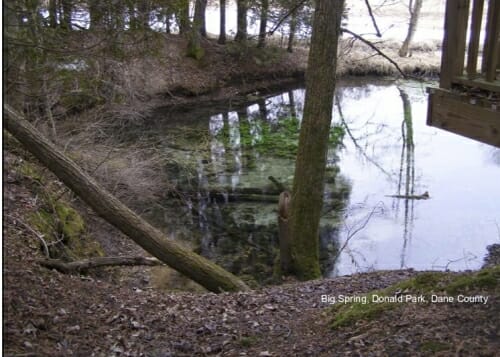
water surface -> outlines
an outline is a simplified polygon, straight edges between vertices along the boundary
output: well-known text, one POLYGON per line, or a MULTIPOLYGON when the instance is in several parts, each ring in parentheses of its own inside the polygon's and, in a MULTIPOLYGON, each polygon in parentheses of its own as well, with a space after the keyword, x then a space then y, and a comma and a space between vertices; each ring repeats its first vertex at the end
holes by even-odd
MULTIPOLYGON (((328 276, 348 274, 361 271, 402 268, 462 270, 480 268, 488 244, 500 242, 500 150, 426 125, 427 97, 424 83, 358 79, 340 81, 336 96, 332 125, 344 133, 340 143, 332 141, 328 155, 324 213, 321 223, 321 259, 323 273, 328 276), (413 199, 426 192, 430 199, 413 199)), ((174 208, 168 219, 176 227, 171 233, 182 239, 189 239, 196 250, 238 274, 251 276, 260 282, 271 275, 277 251, 277 188, 269 179, 270 175, 287 187, 292 186, 294 165, 294 142, 302 116, 304 89, 299 87, 268 95, 255 94, 248 97, 248 105, 234 107, 229 103, 215 107, 198 109, 182 113, 158 113, 156 119, 167 127, 161 131, 168 134, 165 149, 177 164, 167 169, 170 178, 184 192, 180 201, 164 202, 174 208)))

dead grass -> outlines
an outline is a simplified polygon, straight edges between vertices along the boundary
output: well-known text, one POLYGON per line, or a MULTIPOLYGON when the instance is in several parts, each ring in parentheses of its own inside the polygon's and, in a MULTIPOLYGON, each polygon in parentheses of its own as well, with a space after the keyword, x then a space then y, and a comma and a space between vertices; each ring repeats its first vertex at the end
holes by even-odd
MULTIPOLYGON (((386 76, 401 75, 395 66, 364 43, 350 39, 345 39, 340 43, 338 70, 339 75, 357 75, 355 76, 370 75, 386 76)), ((411 48, 413 53, 411 57, 405 58, 398 57, 398 52, 400 44, 394 41, 383 41, 376 46, 386 55, 398 64, 405 75, 415 76, 434 77, 439 74, 440 66, 440 45, 438 41, 429 41, 421 43, 415 43, 411 48)))

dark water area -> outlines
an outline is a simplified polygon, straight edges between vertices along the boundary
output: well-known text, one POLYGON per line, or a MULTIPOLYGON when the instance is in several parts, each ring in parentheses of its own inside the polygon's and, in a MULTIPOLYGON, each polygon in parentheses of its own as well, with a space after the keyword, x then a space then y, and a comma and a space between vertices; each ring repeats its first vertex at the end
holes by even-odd
MULTIPOLYGON (((357 78, 340 81, 338 86, 332 120, 331 143, 328 153, 323 214, 321 221, 321 265, 324 276, 342 275, 362 271, 403 268, 464 270, 480 267, 487 245, 500 242, 500 149, 426 126, 427 95, 424 87, 433 83, 400 82, 357 78), (430 199, 418 199, 426 191, 430 199)), ((277 203, 280 185, 291 189, 294 172, 294 157, 303 110, 304 88, 298 86, 275 93, 248 95, 246 103, 220 103, 211 107, 185 108, 181 111, 159 110, 146 124, 127 132, 126 140, 149 141, 169 158, 164 168, 168 197, 161 202, 161 209, 153 210, 151 220, 166 225, 170 234, 226 268, 250 281, 265 283, 272 281, 273 267, 278 254, 277 203)))

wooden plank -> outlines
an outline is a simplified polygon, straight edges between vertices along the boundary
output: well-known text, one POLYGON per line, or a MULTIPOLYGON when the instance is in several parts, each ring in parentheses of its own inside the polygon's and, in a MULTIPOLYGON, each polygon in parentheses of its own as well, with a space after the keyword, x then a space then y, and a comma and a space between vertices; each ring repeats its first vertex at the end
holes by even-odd
POLYGON ((457 0, 458 5, 457 22, 457 35, 456 42, 457 40, 456 56, 454 62, 454 76, 463 75, 464 69, 466 47, 466 43, 467 31, 469 15, 469 0, 457 0))
POLYGON ((445 18, 445 33, 443 43, 443 49, 441 65, 440 84, 440 88, 451 88, 452 78, 463 74, 465 51, 466 34, 468 18, 469 0, 447 0, 445 18))
POLYGON ((453 83, 464 85, 473 88, 478 88, 492 92, 496 93, 500 93, 500 80, 496 80, 488 82, 484 79, 479 77, 474 79, 470 79, 464 76, 460 77, 456 77, 453 79, 453 83))
POLYGON ((446 91, 435 89, 430 92, 427 123, 432 126, 440 128, 472 139, 495 146, 500 148, 500 113, 499 111, 486 108, 464 102, 456 95, 446 91))
POLYGON ((487 63, 486 66, 486 81, 492 81, 496 79, 496 73, 497 65, 499 60, 500 42, 500 0, 490 0, 489 9, 489 13, 492 14, 487 16, 492 21, 487 25, 488 37, 488 51, 485 55, 487 63))
POLYGON ((480 37, 481 31, 482 17, 484 6, 484 0, 474 0, 472 14, 470 32, 470 37, 469 42, 467 64, 467 73, 469 78, 475 78, 477 75, 477 65, 479 49, 480 37))

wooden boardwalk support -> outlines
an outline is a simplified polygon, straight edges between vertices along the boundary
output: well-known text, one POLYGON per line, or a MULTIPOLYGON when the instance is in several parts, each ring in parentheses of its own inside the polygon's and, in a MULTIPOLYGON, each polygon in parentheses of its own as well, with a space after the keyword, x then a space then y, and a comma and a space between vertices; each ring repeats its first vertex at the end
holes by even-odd
POLYGON ((428 125, 434 126, 485 143, 498 147, 500 147, 500 112, 483 106, 477 101, 475 105, 465 101, 461 97, 442 89, 431 89, 430 92, 428 108, 428 125))
POLYGON ((441 64, 440 88, 429 89, 429 100, 427 121, 428 125, 435 126, 500 148, 500 0, 489 0, 486 5, 484 0, 447 0, 445 19, 445 31, 441 64), (467 30, 470 18, 470 37, 467 45, 467 30), (483 17, 486 17, 486 26, 482 29, 483 17), (482 57, 480 70, 478 66, 480 56, 482 57), (484 39, 481 52, 481 40, 482 36, 484 39), (487 7, 487 13, 483 12, 487 7), (483 37, 481 31, 485 31, 483 37))

